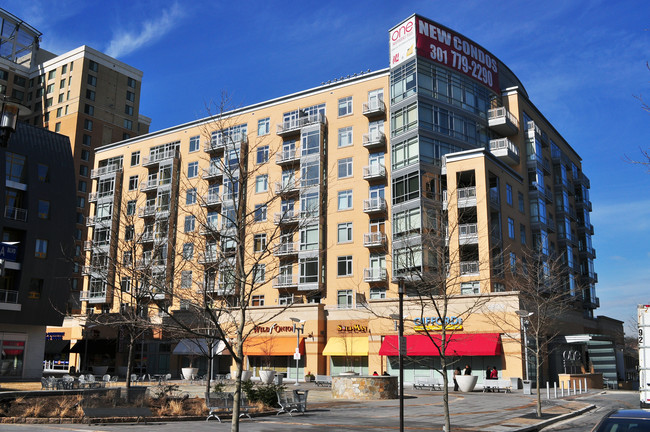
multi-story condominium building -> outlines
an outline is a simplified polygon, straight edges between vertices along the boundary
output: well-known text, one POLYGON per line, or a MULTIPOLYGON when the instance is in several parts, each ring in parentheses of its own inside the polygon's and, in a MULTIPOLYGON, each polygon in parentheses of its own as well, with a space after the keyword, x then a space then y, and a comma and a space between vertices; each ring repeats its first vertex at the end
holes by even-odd
MULTIPOLYGON (((598 306, 591 240, 589 181, 582 169, 580 157, 537 109, 514 74, 492 54, 469 39, 416 14, 390 31, 391 65, 386 69, 325 83, 318 87, 97 148, 88 236, 83 300, 86 314, 114 314, 130 304, 125 298, 138 296, 137 311, 163 326, 169 315, 180 314, 203 302, 239 307, 241 299, 232 282, 234 268, 251 266, 251 295, 246 298, 253 335, 243 346, 250 369, 269 365, 293 378, 307 372, 334 374, 351 369, 361 373, 395 372, 397 351, 394 313, 397 309, 399 283, 404 283, 407 351, 406 381, 433 374, 439 364, 436 349, 422 330, 441 328, 439 311, 421 301, 421 288, 429 276, 441 275, 450 293, 445 325, 462 337, 453 342, 454 357, 478 370, 495 365, 505 378, 525 376, 521 337, 507 338, 503 329, 486 318, 487 310, 506 311, 514 324, 511 334, 520 335, 520 294, 509 282, 504 267, 515 268, 530 250, 549 261, 563 256, 562 286, 572 305, 566 316, 565 334, 596 334, 605 332, 593 313, 598 306), (468 316, 467 311, 483 300, 491 305, 468 316), (304 321, 304 332, 295 334, 295 321, 304 321)), ((176 340, 166 333, 167 327, 146 337, 137 356, 150 372, 178 372, 187 361, 173 353, 176 340)), ((96 339, 110 339, 116 329, 97 328, 96 339)), ((117 346, 115 367, 124 365, 125 348, 117 346)), ((587 337, 572 348, 587 354, 587 337)), ((227 360, 217 369, 224 373, 230 366, 227 360)), ((560 367, 550 366, 547 373, 556 374, 560 367)))
MULTIPOLYGON (((30 108, 32 113, 24 121, 69 137, 75 162, 77 223, 75 231, 78 246, 74 252, 81 258, 82 242, 86 235, 86 219, 89 207, 87 200, 90 189, 90 172, 94 163, 94 148, 148 132, 151 120, 139 113, 142 72, 128 65, 87 46, 82 46, 61 55, 54 54, 40 48, 41 32, 4 9, 0 9, 0 24, 3 30, 1 38, 3 48, 0 54, 0 94, 30 108)), ((71 313, 80 312, 79 295, 81 280, 81 261, 74 268, 74 275, 70 279, 72 295, 67 308, 71 313)))
POLYGON ((2 148, 0 153, 4 161, 0 166, 0 178, 4 178, 4 192, 0 199, 3 211, 0 227, 2 233, 0 287, 0 379, 11 379, 40 378, 43 368, 43 355, 46 345, 46 326, 62 325, 68 293, 72 263, 64 253, 73 249, 74 213, 74 176, 71 146, 67 137, 24 123, 19 123, 15 132, 10 138, 8 148, 2 148))

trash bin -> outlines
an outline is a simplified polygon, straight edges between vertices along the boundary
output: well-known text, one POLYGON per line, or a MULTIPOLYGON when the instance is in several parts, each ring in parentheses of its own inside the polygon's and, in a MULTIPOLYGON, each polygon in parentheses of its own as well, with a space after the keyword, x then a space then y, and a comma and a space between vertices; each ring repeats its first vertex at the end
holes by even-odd
POLYGON ((309 390, 293 390, 294 397, 294 401, 298 404, 298 410, 303 413, 306 411, 307 405, 307 397, 309 390))
POLYGON ((532 390, 531 392, 532 386, 532 381, 528 380, 523 380, 523 394, 527 394, 528 395, 532 394, 532 390))
POLYGON ((521 378, 517 377, 511 377, 511 385, 512 389, 519 389, 520 387, 521 378))
POLYGON ((283 375, 281 374, 275 374, 274 380, 274 384, 278 385, 282 385, 283 383, 283 375))

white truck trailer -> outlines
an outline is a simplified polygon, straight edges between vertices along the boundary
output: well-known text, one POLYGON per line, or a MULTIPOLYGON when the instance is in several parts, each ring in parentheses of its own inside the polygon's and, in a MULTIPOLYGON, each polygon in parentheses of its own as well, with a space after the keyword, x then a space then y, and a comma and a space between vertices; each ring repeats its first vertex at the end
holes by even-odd
POLYGON ((639 360, 639 376, 640 408, 650 408, 650 305, 638 305, 638 338, 639 360))

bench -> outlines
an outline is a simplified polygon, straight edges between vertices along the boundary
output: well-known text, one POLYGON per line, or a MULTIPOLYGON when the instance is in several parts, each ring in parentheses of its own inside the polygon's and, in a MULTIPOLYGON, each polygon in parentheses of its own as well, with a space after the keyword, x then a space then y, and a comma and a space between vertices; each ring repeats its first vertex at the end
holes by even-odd
POLYGON ((507 379, 490 379, 484 381, 483 386, 483 392, 491 392, 489 391, 498 392, 503 391, 507 393, 511 392, 512 385, 511 380, 507 379))
POLYGON ((332 383, 332 377, 327 375, 316 375, 315 378, 314 382, 316 386, 323 387, 331 387, 332 383))
POLYGON ((283 413, 288 413, 291 417, 293 412, 302 412, 304 415, 304 405, 301 406, 301 402, 293 397, 295 396, 284 391, 276 392, 278 404, 280 407, 276 415, 283 413))
POLYGON ((442 390, 443 383, 440 378, 420 378, 422 379, 417 379, 413 385, 414 389, 424 390, 426 389, 431 391, 436 390, 442 390))
POLYGON ((210 418, 215 418, 221 423, 220 415, 228 414, 232 416, 233 404, 233 399, 231 394, 227 393, 212 393, 212 394, 205 392, 205 400, 206 406, 209 411, 206 421, 210 421, 210 418))

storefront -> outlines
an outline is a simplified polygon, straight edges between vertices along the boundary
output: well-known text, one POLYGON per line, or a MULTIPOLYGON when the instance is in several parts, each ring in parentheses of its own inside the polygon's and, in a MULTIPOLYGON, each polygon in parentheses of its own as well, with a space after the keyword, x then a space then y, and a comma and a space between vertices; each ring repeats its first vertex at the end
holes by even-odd
POLYGON ((25 334, 0 333, 0 376, 13 377, 21 377, 23 372, 23 366, 25 350, 25 334))
POLYGON ((329 337, 321 355, 329 357, 329 370, 330 375, 337 375, 344 372, 353 372, 363 375, 368 375, 368 359, 369 351, 368 328, 367 321, 344 323, 338 323, 331 327, 328 333, 337 335, 329 337))
POLYGON ((176 345, 171 354, 176 357, 173 364, 177 365, 177 374, 179 377, 181 368, 192 367, 197 368, 199 376, 205 375, 208 370, 208 362, 212 360, 212 370, 214 375, 219 374, 226 374, 230 372, 229 367, 231 362, 231 358, 224 342, 220 340, 215 343, 210 347, 206 339, 202 338, 196 339, 181 339, 176 345))
POLYGON ((63 331, 51 332, 47 331, 46 336, 44 353, 43 370, 44 373, 68 373, 70 364, 69 358, 70 356, 70 343, 69 336, 63 331))
MULTIPOLYGON (((247 369, 253 371, 253 376, 259 376, 259 370, 266 369, 270 369, 283 375, 288 378, 296 378, 296 361, 295 357, 296 351, 301 355, 298 361, 298 377, 302 381, 305 371, 305 342, 304 337, 297 338, 292 334, 270 334, 267 336, 252 336, 247 339, 244 344, 243 351, 248 360, 247 369)), ((288 333, 282 331, 278 333, 288 333)))

